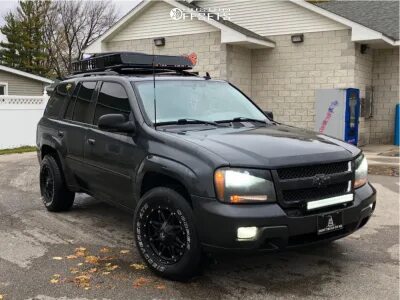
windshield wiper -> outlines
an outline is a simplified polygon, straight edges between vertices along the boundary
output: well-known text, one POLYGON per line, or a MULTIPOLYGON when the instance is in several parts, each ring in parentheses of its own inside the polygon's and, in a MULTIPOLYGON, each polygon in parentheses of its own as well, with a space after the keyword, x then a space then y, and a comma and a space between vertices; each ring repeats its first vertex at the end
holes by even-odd
POLYGON ((226 127, 222 125, 217 123, 217 122, 202 120, 187 118, 183 118, 185 119, 179 119, 176 121, 172 121, 160 122, 156 124, 159 125, 172 125, 176 124, 177 125, 196 124, 205 124, 214 126, 219 127, 226 127))
POLYGON ((229 120, 225 120, 217 121, 219 123, 235 122, 239 122, 246 121, 262 123, 267 124, 267 121, 265 120, 256 119, 244 117, 236 117, 234 118, 229 120))

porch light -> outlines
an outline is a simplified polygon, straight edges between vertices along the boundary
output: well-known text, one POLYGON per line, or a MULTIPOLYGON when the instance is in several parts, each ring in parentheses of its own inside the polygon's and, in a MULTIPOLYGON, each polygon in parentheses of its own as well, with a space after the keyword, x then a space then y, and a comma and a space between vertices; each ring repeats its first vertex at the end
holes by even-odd
POLYGON ((304 35, 302 34, 295 34, 297 35, 292 35, 291 38, 292 43, 302 43, 304 40, 304 35))
POLYGON ((165 46, 165 38, 163 37, 159 37, 161 38, 155 38, 154 41, 155 46, 159 47, 161 46, 165 46))

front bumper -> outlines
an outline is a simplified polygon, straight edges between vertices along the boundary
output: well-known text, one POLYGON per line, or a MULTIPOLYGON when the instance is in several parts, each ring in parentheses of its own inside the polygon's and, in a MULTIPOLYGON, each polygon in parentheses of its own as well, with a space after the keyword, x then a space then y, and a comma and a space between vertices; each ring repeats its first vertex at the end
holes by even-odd
POLYGON ((338 239, 350 234, 365 225, 374 211, 376 199, 376 191, 369 183, 356 190, 353 203, 348 207, 339 209, 343 215, 343 229, 322 235, 317 235, 317 224, 318 214, 307 215, 298 217, 289 217, 278 204, 231 205, 222 203, 214 199, 192 196, 192 200, 198 233, 203 247, 209 250, 261 250, 268 251, 299 246, 338 239), (258 226, 258 232, 255 240, 249 241, 237 241, 237 227, 258 226))

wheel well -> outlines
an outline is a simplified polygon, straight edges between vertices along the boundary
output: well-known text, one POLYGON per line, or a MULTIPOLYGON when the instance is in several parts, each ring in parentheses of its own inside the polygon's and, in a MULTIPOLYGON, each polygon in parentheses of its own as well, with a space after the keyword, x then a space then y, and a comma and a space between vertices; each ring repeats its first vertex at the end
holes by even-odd
POLYGON ((47 155, 51 155, 56 161, 59 167, 61 168, 61 164, 58 153, 57 152, 53 147, 47 145, 43 145, 41 149, 41 159, 42 159, 47 155))
POLYGON ((178 193, 191 203, 190 195, 186 188, 182 183, 175 179, 169 176, 162 174, 154 172, 147 172, 142 180, 140 196, 142 197, 146 192, 156 187, 167 187, 172 189, 178 193))

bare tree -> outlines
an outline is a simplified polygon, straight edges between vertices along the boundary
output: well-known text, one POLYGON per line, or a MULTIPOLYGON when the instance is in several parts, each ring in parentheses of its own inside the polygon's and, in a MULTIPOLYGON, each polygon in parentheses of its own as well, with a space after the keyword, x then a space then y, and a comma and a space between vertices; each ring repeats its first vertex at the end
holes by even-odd
POLYGON ((62 77, 63 75, 72 71, 72 61, 82 58, 83 50, 113 25, 117 18, 115 7, 110 1, 77 1, 59 0, 53 2, 46 17, 45 41, 48 48, 49 58, 58 77, 62 77))

